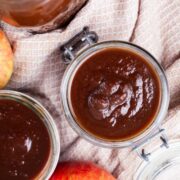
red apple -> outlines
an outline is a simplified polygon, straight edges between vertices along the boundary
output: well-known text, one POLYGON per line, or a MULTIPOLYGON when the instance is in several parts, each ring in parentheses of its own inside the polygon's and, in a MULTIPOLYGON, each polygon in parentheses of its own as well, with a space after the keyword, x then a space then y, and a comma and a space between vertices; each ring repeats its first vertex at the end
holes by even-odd
POLYGON ((4 87, 8 82, 12 74, 13 70, 13 55, 11 47, 9 42, 8 41, 8 40, 3 32, 3 31, 0 30, 0 89, 4 87))
POLYGON ((63 162, 58 165, 54 173, 50 179, 51 180, 115 180, 115 178, 105 170, 99 167, 92 163, 88 162, 63 162))

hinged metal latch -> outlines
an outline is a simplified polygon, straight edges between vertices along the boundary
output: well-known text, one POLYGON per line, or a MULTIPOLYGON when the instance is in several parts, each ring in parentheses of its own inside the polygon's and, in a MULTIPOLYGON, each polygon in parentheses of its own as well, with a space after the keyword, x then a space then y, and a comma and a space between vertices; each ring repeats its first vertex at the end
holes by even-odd
MULTIPOLYGON (((144 148, 143 147, 146 143, 147 145, 147 142, 149 141, 145 140, 140 143, 135 145, 132 150, 137 152, 137 153, 143 160, 148 161, 149 161, 149 158, 151 154, 151 152, 146 152, 144 148)), ((160 139, 162 143, 161 142, 160 148, 164 147, 169 148, 168 140, 167 136, 164 131, 166 130, 164 129, 158 129, 158 131, 157 131, 150 136, 149 139, 150 140, 155 137, 158 136, 159 136, 160 139)))
POLYGON ((65 63, 68 64, 77 56, 77 54, 86 48, 90 46, 98 41, 98 37, 96 33, 93 31, 89 31, 89 27, 84 27, 82 31, 77 34, 71 39, 68 42, 61 46, 61 51, 63 51, 63 53, 62 57, 65 63))

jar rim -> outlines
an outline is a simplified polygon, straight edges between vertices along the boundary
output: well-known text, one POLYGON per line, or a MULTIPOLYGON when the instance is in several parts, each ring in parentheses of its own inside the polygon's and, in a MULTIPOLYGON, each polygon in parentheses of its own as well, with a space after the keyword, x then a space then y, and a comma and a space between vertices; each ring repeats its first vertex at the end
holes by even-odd
POLYGON ((48 180, 51 176, 55 169, 59 160, 60 152, 60 139, 57 127, 54 122, 52 117, 49 113, 43 106, 43 105, 33 98, 28 95, 25 94, 17 91, 9 90, 0 90, 0 99, 7 99, 17 101, 25 105, 29 108, 33 110, 40 118, 45 126, 49 134, 51 146, 51 149, 50 154, 48 160, 46 164, 42 170, 37 176, 36 178, 38 178, 48 180))
POLYGON ((27 0, 23 0, 19 1, 15 0, 7 0, 9 1, 5 0, 1 0, 1 4, 2 6, 4 2, 4 4, 15 5, 20 5, 18 4, 22 5, 22 3, 28 3, 26 2, 35 3, 39 2, 38 6, 40 4, 44 4, 48 2, 50 0, 42 0, 44 1, 40 0, 35 0, 31 1, 27 0))
POLYGON ((169 91, 168 84, 165 73, 163 69, 156 59, 147 51, 141 47, 137 45, 128 42, 122 41, 105 41, 103 42, 97 43, 87 48, 81 52, 77 56, 71 63, 67 68, 64 74, 61 85, 61 94, 62 104, 66 118, 72 128, 82 137, 94 144, 102 147, 113 148, 120 148, 125 147, 134 146, 140 142, 140 141, 148 139, 148 138, 154 130, 160 128, 162 120, 164 119, 169 105, 169 91), (72 74, 73 74, 77 67, 81 67, 79 66, 88 59, 87 57, 93 53, 104 48, 109 48, 107 47, 127 48, 130 50, 134 51, 144 57, 145 60, 150 61, 149 63, 154 67, 155 67, 156 72, 160 81, 161 98, 160 107, 154 120, 149 127, 140 132, 140 134, 133 137, 133 138, 123 141, 110 141, 102 139, 99 138, 87 132, 82 128, 81 128, 77 122, 74 118, 70 109, 68 99, 68 95, 70 83, 70 79, 72 78, 72 74))

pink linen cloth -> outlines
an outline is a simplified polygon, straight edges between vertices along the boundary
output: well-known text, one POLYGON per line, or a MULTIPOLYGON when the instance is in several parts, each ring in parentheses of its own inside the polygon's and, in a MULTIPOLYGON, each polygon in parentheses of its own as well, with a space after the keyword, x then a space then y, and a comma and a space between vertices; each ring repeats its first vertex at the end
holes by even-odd
MULTIPOLYGON (((85 26, 89 26, 91 30, 96 31, 99 36, 99 41, 112 40, 122 40, 132 42, 146 49, 162 64, 165 69, 169 84, 171 101, 167 117, 164 121, 163 126, 165 128, 170 139, 180 139, 180 0, 94 0, 90 0, 78 13, 66 28, 62 29, 58 29, 53 31, 41 34, 36 34, 15 28, 1 22, 1 26, 8 36, 13 47, 15 58, 15 64, 14 73, 10 82, 7 88, 19 91, 26 93, 40 101, 49 111, 53 117, 59 129, 59 133, 61 138, 61 152, 60 161, 77 160, 87 160, 95 162, 109 171, 119 180, 132 180, 137 169, 141 162, 141 160, 136 153, 132 152, 130 148, 113 150, 98 147, 91 144, 77 135, 68 124, 64 116, 61 105, 60 92, 60 86, 62 77, 66 67, 61 59, 60 46, 81 30, 85 26)), ((149 148, 159 144, 155 141, 149 148)))

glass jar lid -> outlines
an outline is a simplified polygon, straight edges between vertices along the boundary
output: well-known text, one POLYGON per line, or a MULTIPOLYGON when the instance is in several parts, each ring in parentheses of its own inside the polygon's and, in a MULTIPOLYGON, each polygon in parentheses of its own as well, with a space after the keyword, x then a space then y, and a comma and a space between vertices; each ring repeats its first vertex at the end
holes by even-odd
POLYGON ((167 148, 163 146, 160 149, 159 147, 154 149, 153 154, 152 152, 149 158, 149 161, 143 161, 139 167, 134 177, 134 180, 174 180, 180 178, 180 143, 177 139, 176 141, 173 141, 169 142, 169 148, 167 148))

